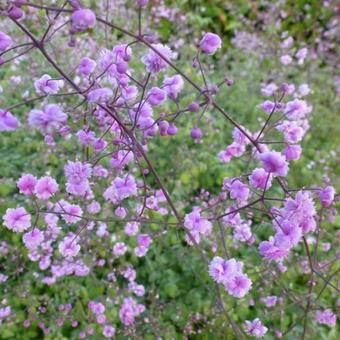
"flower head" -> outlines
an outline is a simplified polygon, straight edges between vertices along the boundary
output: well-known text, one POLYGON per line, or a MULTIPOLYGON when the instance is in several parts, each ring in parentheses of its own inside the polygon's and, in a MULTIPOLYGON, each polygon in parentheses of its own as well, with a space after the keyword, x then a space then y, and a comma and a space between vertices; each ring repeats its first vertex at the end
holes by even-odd
POLYGON ((82 58, 79 64, 77 69, 77 73, 80 75, 88 76, 89 75, 93 72, 97 65, 95 61, 87 57, 83 57, 85 58, 82 58))
POLYGON ((148 71, 153 73, 157 73, 164 70, 168 65, 164 59, 164 57, 168 60, 174 59, 175 55, 171 49, 168 46, 160 44, 153 44, 152 46, 155 50, 151 49, 150 48, 149 53, 142 58, 142 62, 145 64, 148 71))
POLYGON ((184 82, 181 76, 180 75, 176 75, 172 77, 165 77, 163 81, 163 88, 166 92, 169 97, 175 100, 180 92, 182 91, 184 84, 184 82))
POLYGON ((286 176, 288 172, 288 163, 287 163, 285 158, 281 153, 274 151, 270 151, 263 153, 260 155, 260 159, 262 162, 263 167, 267 173, 271 173, 278 176, 286 176))
POLYGON ((59 106, 55 104, 49 104, 42 110, 38 110, 34 109, 30 111, 28 121, 29 125, 42 131, 45 133, 50 133, 56 130, 61 128, 62 126, 66 124, 67 118, 67 114, 63 112, 59 106))
POLYGON ((15 208, 9 208, 7 209, 5 214, 3 217, 3 223, 8 229, 13 231, 16 232, 22 232, 30 228, 31 224, 31 215, 22 207, 19 207, 15 208))
POLYGON ((17 181, 17 185, 21 193, 27 196, 32 195, 33 195, 35 186, 37 182, 37 178, 31 174, 25 174, 20 177, 21 178, 17 181))
POLYGON ((335 195, 335 191, 334 187, 330 186, 327 186, 327 187, 318 191, 318 195, 321 203, 323 207, 330 207, 334 200, 335 195))
POLYGON ((46 200, 52 197, 59 189, 59 187, 55 179, 49 176, 44 176, 38 180, 35 186, 34 192, 35 194, 39 199, 46 200))
POLYGON ((200 48, 205 54, 212 55, 217 51, 217 49, 221 48, 222 44, 221 38, 216 34, 208 32, 203 37, 200 43, 200 48))
POLYGON ((79 253, 80 249, 80 245, 78 244, 74 234, 71 233, 63 239, 59 244, 58 248, 60 253, 65 257, 73 257, 77 255, 79 253))
POLYGON ((23 241, 25 245, 29 250, 33 250, 37 248, 43 241, 44 240, 44 236, 42 232, 37 228, 34 228, 33 230, 23 235, 23 241))
POLYGON ((316 321, 321 324, 325 324, 332 327, 336 325, 337 316, 333 313, 331 309, 327 309, 323 311, 317 311, 315 317, 316 321))
POLYGON ((71 19, 72 21, 72 29, 77 32, 82 32, 94 27, 96 23, 96 17, 94 13, 89 9, 78 9, 72 13, 71 19))
POLYGON ((0 132, 5 131, 13 131, 17 129, 20 125, 19 121, 18 120, 12 113, 8 111, 0 110, 0 132))
POLYGON ((58 80, 54 80, 48 75, 46 74, 42 76, 42 77, 35 81, 34 85, 36 90, 38 94, 54 94, 58 93, 60 85, 60 83, 58 80))
POLYGON ((256 318, 256 319, 252 321, 246 320, 244 324, 245 332, 249 335, 258 338, 264 337, 268 330, 268 328, 263 325, 260 319, 256 318))

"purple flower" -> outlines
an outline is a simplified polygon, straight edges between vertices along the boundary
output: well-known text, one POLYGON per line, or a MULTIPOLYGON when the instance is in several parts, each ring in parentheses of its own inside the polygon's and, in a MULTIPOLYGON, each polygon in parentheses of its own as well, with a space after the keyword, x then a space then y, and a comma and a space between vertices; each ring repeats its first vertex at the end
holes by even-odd
POLYGON ((301 65, 303 64, 306 57, 308 53, 308 52, 307 48, 303 48, 299 49, 296 53, 295 56, 298 60, 298 64, 301 65))
POLYGON ((169 97, 175 100, 180 92, 181 92, 184 85, 184 83, 182 78, 180 75, 176 75, 172 77, 165 77, 163 81, 163 87, 169 97))
POLYGON ((286 103, 284 111, 288 118, 292 120, 304 118, 307 114, 311 112, 312 108, 308 106, 306 102, 303 100, 297 99, 292 100, 294 101, 290 101, 286 103))
POLYGON ((5 306, 7 307, 0 308, 0 320, 1 320, 7 317, 11 314, 11 307, 9 306, 5 306))
POLYGON ((110 100, 113 95, 113 91, 111 89, 107 88, 101 88, 97 89, 90 91, 88 95, 88 99, 89 103, 104 103, 110 100))
POLYGON ((13 116, 11 112, 2 110, 0 110, 0 132, 7 131, 14 131, 19 128, 20 124, 18 120, 15 116, 13 116))
POLYGON ((268 296, 262 299, 262 300, 264 304, 268 307, 272 307, 276 305, 278 298, 277 300, 277 296, 268 296))
POLYGON ((130 282, 128 285, 128 290, 132 292, 138 296, 144 296, 145 292, 145 289, 143 285, 138 285, 138 284, 134 282, 130 282))
POLYGON ((327 186, 326 188, 318 190, 318 195, 322 206, 327 208, 331 206, 334 200, 335 195, 335 191, 334 187, 330 186, 327 186))
POLYGON ((3 221, 4 226, 11 230, 15 232, 22 232, 30 228, 31 224, 31 215, 22 207, 19 207, 15 208, 9 208, 7 209, 5 214, 3 217, 3 221))
POLYGON ((282 260, 288 256, 290 248, 289 247, 285 247, 285 245, 281 245, 281 246, 277 245, 273 237, 271 237, 268 241, 264 241, 260 243, 259 247, 259 251, 261 255, 262 256, 268 260, 272 260, 277 262, 281 262, 282 260))
POLYGON ((56 181, 52 177, 48 176, 44 176, 38 180, 35 186, 34 192, 35 194, 39 199, 46 200, 52 197, 59 189, 59 187, 56 181))
POLYGON ((243 270, 243 263, 234 259, 225 260, 217 256, 210 262, 209 267, 209 273, 212 278, 218 283, 223 284, 228 293, 233 296, 238 298, 242 298, 247 294, 251 287, 252 283, 248 276, 242 272, 243 270))
POLYGON ((289 145, 284 149, 283 154, 288 161, 293 160, 297 160, 300 158, 302 151, 302 149, 300 145, 289 145))
POLYGON ((88 179, 90 178, 92 173, 92 169, 90 164, 84 164, 78 161, 74 162, 68 161, 64 168, 64 172, 67 179, 66 188, 68 192, 74 195, 79 196, 83 196, 90 188, 90 184, 88 179))
POLYGON ((299 243, 299 242, 302 238, 302 229, 298 226, 295 224, 288 221, 280 221, 280 223, 278 222, 277 232, 275 236, 275 240, 276 244, 280 245, 284 245, 287 249, 291 248, 299 243))
POLYGON ((142 246, 148 248, 152 242, 152 241, 151 237, 147 234, 140 234, 137 239, 137 242, 138 246, 142 246))
POLYGON ((271 101, 267 100, 261 104, 260 107, 262 110, 268 114, 270 114, 275 111, 276 108, 277 110, 277 104, 271 101))
POLYGON ((105 307, 102 303, 91 300, 88 304, 88 306, 93 313, 97 315, 103 314, 105 311, 105 307))
POLYGON ((242 265, 242 263, 235 260, 236 259, 225 260, 220 257, 216 256, 212 260, 209 265, 209 273, 212 278, 218 283, 225 283, 227 282, 233 277, 237 274, 242 272, 243 263, 242 265))
POLYGON ((249 177, 250 182, 251 186, 257 189, 262 189, 262 190, 271 188, 272 182, 272 175, 267 173, 264 169, 260 168, 257 168, 252 171, 252 173, 249 177))
POLYGON ((200 128, 199 127, 195 127, 191 130, 190 134, 192 139, 196 140, 200 140, 202 138, 203 134, 200 128))
POLYGON ((315 206, 310 192, 306 191, 300 191, 296 193, 295 199, 289 198, 286 202, 282 213, 283 217, 292 222, 294 222, 299 225, 308 220, 313 219, 316 214, 315 206))
POLYGON ((164 59, 164 57, 168 60, 174 59, 175 55, 173 51, 167 46, 160 44, 153 44, 152 47, 160 53, 156 53, 154 50, 150 49, 148 54, 142 57, 142 62, 145 64, 148 71, 153 73, 157 73, 166 69, 168 65, 164 59))
POLYGON ((82 145, 87 146, 93 144, 96 139, 96 136, 94 132, 90 130, 88 131, 83 130, 79 130, 76 134, 78 138, 82 145))
POLYGON ((229 163, 233 156, 234 157, 238 157, 242 156, 246 149, 245 150, 245 146, 235 142, 230 145, 223 151, 219 152, 218 157, 222 163, 229 163))
POLYGON ((137 222, 130 222, 126 224, 124 230, 125 234, 129 236, 133 236, 137 234, 139 229, 139 226, 137 222))
POLYGON ((113 53, 117 61, 126 61, 126 62, 130 60, 132 56, 132 50, 130 46, 126 44, 119 44, 121 45, 116 45, 112 50, 113 53))
POLYGON ((31 110, 29 114, 29 118, 28 119, 29 125, 40 130, 45 133, 51 133, 56 130, 60 129, 67 121, 67 114, 63 112, 59 106, 55 104, 49 104, 42 110, 44 111, 38 110, 31 110))
POLYGON ((131 175, 126 175, 125 178, 116 177, 112 183, 111 186, 106 189, 103 195, 106 200, 110 200, 113 204, 116 204, 126 198, 131 196, 135 196, 137 193, 137 186, 134 177, 131 175))
POLYGON ((266 85, 265 85, 261 88, 261 92, 263 96, 270 97, 278 90, 278 86, 274 83, 270 83, 266 85))
POLYGON ((35 186, 37 182, 37 178, 31 174, 23 174, 17 182, 17 186, 22 194, 26 195, 27 196, 33 195, 35 186))
MULTIPOLYGON (((206 236, 210 235, 212 230, 212 226, 211 222, 201 216, 200 211, 198 208, 194 208, 194 210, 190 213, 185 216, 184 225, 185 228, 188 229, 195 239, 198 244, 200 241, 200 236, 206 236)), ((186 239, 189 244, 192 245, 192 241, 187 235, 186 239)))
POLYGON ((281 153, 274 151, 268 151, 270 152, 261 153, 259 157, 266 172, 271 173, 278 176, 286 176, 288 172, 288 163, 287 163, 285 158, 281 153))
POLYGON ((39 229, 35 228, 33 230, 23 235, 23 241, 25 245, 29 250, 33 250, 37 248, 43 241, 44 240, 44 236, 42 232, 39 229))
POLYGON ((249 291, 251 287, 252 283, 252 282, 248 277, 246 274, 238 274, 235 276, 230 280, 229 280, 225 283, 225 287, 230 295, 231 295, 238 298, 243 298, 249 291))
POLYGON ((72 21, 72 29, 77 32, 83 32, 90 28, 94 27, 96 23, 96 17, 94 13, 89 9, 78 9, 72 13, 71 19, 72 21))
POLYGON ((234 231, 234 235, 233 235, 235 240, 238 240, 242 242, 247 242, 251 240, 252 236, 251 230, 250 227, 250 223, 246 222, 235 226, 234 231))
POLYGON ((333 327, 336 325, 337 316, 333 313, 331 309, 327 309, 323 311, 317 311, 315 317, 317 323, 328 325, 328 326, 333 327))
POLYGON ((60 85, 58 80, 54 80, 48 75, 46 74, 34 82, 34 85, 37 93, 40 94, 54 94, 58 93, 60 85))
POLYGON ((221 48, 222 44, 221 38, 217 35, 213 33, 209 33, 208 31, 203 37, 200 43, 200 48, 205 54, 212 55, 217 51, 217 49, 221 48))
POLYGON ((154 88, 151 88, 146 97, 148 98, 148 103, 153 106, 157 106, 163 104, 165 101, 167 97, 167 93, 163 90, 157 87, 152 87, 154 88))
POLYGON ((296 143, 302 140, 303 136, 305 133, 307 129, 306 127, 304 128, 298 125, 298 123, 289 121, 284 121, 276 127, 277 130, 283 132, 285 141, 289 143, 296 143))
POLYGON ((268 328, 264 326, 260 320, 261 319, 256 318, 256 319, 252 321, 246 320, 244 324, 244 328, 246 333, 251 336, 258 338, 264 337, 268 330, 268 328))
POLYGON ((71 204, 65 200, 60 200, 58 203, 56 211, 60 213, 62 217, 67 224, 72 224, 76 223, 81 220, 81 219, 83 212, 79 205, 71 204))
POLYGON ((58 248, 60 253, 65 257, 69 257, 68 258, 76 256, 79 252, 80 251, 80 247, 75 238, 75 235, 71 233, 63 239, 59 244, 58 248))
POLYGON ((119 242, 115 244, 113 248, 113 255, 117 257, 121 256, 125 254, 127 250, 127 246, 123 242, 119 242))
POLYGON ((130 298, 125 298, 119 312, 120 319, 121 321, 125 326, 129 326, 133 324, 137 316, 144 312, 145 308, 143 305, 137 303, 134 299, 130 298))
POLYGON ((243 183, 239 180, 234 180, 236 181, 233 181, 230 187, 230 194, 231 198, 237 200, 239 203, 247 201, 250 191, 248 187, 243 183))
POLYGON ((126 268, 122 273, 124 277, 125 278, 130 282, 135 281, 136 277, 136 271, 130 266, 126 268))
POLYGON ((291 64, 292 60, 291 56, 287 55, 284 55, 280 57, 280 61, 283 65, 287 66, 287 65, 291 64))
POLYGON ((0 52, 2 52, 6 50, 11 46, 13 42, 10 36, 9 36, 3 32, 0 31, 0 52))
POLYGON ((280 42, 280 47, 286 49, 287 49, 291 48, 294 42, 294 39, 290 36, 288 37, 281 43, 280 42))
POLYGON ((112 326, 106 325, 103 330, 103 334, 106 338, 110 338, 114 336, 115 332, 115 328, 112 326))
POLYGON ((89 76, 95 69, 97 65, 95 61, 87 57, 83 57, 85 58, 82 58, 79 65, 78 64, 77 73, 79 75, 89 76))

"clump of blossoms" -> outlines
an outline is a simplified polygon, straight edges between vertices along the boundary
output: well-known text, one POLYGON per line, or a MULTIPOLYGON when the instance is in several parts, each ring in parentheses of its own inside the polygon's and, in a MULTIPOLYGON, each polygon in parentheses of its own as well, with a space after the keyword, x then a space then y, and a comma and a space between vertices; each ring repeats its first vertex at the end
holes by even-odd
POLYGON ((243 273, 243 263, 234 259, 225 260, 218 256, 213 258, 209 265, 209 273, 212 278, 218 283, 223 284, 228 293, 233 296, 239 298, 243 298, 248 292, 251 288, 252 283, 246 274, 243 273))
MULTIPOLYGON (((322 235, 324 218, 334 219, 334 205, 337 197, 335 188, 326 179, 324 184, 290 190, 290 170, 303 154, 302 141, 309 130, 312 108, 306 98, 310 92, 309 84, 265 83, 260 90, 264 97, 256 109, 262 117, 258 126, 246 127, 238 123, 218 102, 218 93, 234 83, 227 79, 215 84, 203 66, 219 55, 222 45, 222 37, 210 31, 196 37, 198 43, 190 65, 182 71, 180 43, 163 43, 157 36, 146 33, 142 24, 142 11, 148 10, 148 1, 134 1, 138 22, 138 32, 120 27, 104 17, 103 2, 95 11, 74 0, 61 6, 14 1, 2 10, 16 29, 26 37, 23 45, 13 47, 17 40, 4 32, 0 32, 0 53, 9 59, 0 60, 5 66, 21 57, 16 50, 26 46, 43 58, 50 70, 39 70, 30 80, 30 90, 25 94, 23 103, 0 110, 0 133, 11 133, 19 129, 32 129, 47 152, 56 156, 59 166, 31 171, 28 165, 21 177, 16 179, 19 203, 6 209, 2 218, 4 228, 21 235, 27 259, 34 263, 34 280, 43 286, 57 287, 72 279, 87 283, 94 277, 100 289, 91 293, 91 298, 81 291, 83 302, 72 289, 66 292, 77 308, 84 302, 88 310, 84 320, 76 320, 79 314, 69 301, 58 308, 57 326, 71 325, 83 339, 91 336, 112 338, 117 334, 124 336, 136 336, 138 327, 149 322, 148 314, 160 296, 137 271, 154 256, 163 257, 158 252, 165 235, 177 232, 178 246, 184 247, 189 255, 199 254, 209 279, 203 283, 216 290, 218 308, 225 312, 237 339, 248 335, 257 338, 263 337, 268 333, 283 334, 270 319, 248 321, 248 315, 237 315, 244 325, 237 325, 229 315, 226 300, 244 304, 255 305, 260 301, 265 309, 278 308, 284 303, 297 304, 303 319, 303 338, 307 332, 310 311, 319 305, 319 299, 325 289, 335 289, 323 268, 330 265, 321 261, 317 250, 322 235), (153 159, 151 150, 164 142, 169 143, 184 131, 196 144, 204 144, 209 124, 207 110, 224 118, 232 125, 231 143, 214 154, 225 170, 236 159, 247 160, 247 170, 238 166, 239 173, 224 178, 218 193, 180 199, 165 186, 166 182, 158 172, 159 160, 153 159), (292 265, 295 256, 303 261, 297 269, 301 275, 307 274, 308 297, 305 304, 281 287, 278 294, 269 290, 292 265), (58 36, 67 36, 67 48, 73 50, 70 70, 47 47, 58 36), (30 31, 30 20, 37 20, 36 10, 41 10, 49 20, 46 30, 41 37, 30 31), (113 44, 108 33, 116 30, 124 36, 113 44), (319 279, 326 283, 315 298, 313 288, 319 279), (98 25, 105 27, 105 45, 92 37, 103 38, 98 25), (183 120, 190 115, 190 128, 184 127, 183 120), (33 92, 37 97, 27 98, 33 92)), ((280 44, 279 62, 285 67, 301 66, 309 56, 306 47, 294 46, 294 38, 285 36, 280 44)), ((47 337, 54 328, 42 321, 47 308, 41 305, 37 314, 28 308, 23 326, 27 329, 38 320, 38 327, 47 337)), ((315 322, 332 326, 336 325, 336 316, 330 308, 316 311, 315 322)), ((0 321, 12 318, 12 307, 4 300, 0 305, 0 321)), ((7 244, 1 244, 0 253, 6 256, 9 252, 7 244)), ((8 275, 0 273, 0 283, 6 283, 8 275)))

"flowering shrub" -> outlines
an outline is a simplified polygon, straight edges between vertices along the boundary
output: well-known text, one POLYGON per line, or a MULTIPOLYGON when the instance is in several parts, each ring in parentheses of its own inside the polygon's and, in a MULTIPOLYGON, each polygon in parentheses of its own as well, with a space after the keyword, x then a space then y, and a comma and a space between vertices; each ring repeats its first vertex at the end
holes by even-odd
MULTIPOLYGON (((336 241, 327 235, 326 225, 335 221, 336 190, 328 177, 297 188, 291 170, 303 155, 303 139, 308 138, 313 108, 307 97, 311 91, 308 84, 292 84, 289 79, 252 85, 258 87, 257 122, 251 123, 225 110, 222 99, 234 85, 234 81, 213 69, 224 52, 221 35, 210 32, 197 33, 194 40, 186 49, 177 39, 166 41, 146 28, 144 17, 154 10, 148 1, 132 1, 126 8, 135 21, 117 23, 103 14, 110 11, 108 2, 102 1, 95 7, 77 0, 60 3, 10 1, 0 8, 9 28, 0 34, 1 69, 19 68, 31 58, 37 58, 42 64, 25 71, 25 94, 1 102, 0 131, 3 135, 19 133, 33 134, 43 161, 39 166, 24 165, 24 169, 16 181, 15 195, 3 212, 3 233, 7 235, 0 248, 3 261, 0 278, 5 294, 0 306, 0 327, 4 329, 4 338, 19 337, 24 328, 29 338, 40 337, 102 338, 158 336, 175 337, 178 327, 182 335, 198 334, 206 328, 208 336, 235 339, 290 336, 305 339, 319 336, 326 326, 336 329, 337 262, 336 241), (182 192, 172 169, 181 166, 171 159, 165 171, 163 157, 182 157, 183 164, 192 156, 186 149, 183 135, 188 136, 190 150, 207 148, 215 166, 224 171, 215 174, 217 185, 211 192, 182 192), (160 315, 179 294, 180 282, 172 277, 175 266, 192 284, 192 301, 201 306, 197 315, 191 308, 189 296, 185 307, 175 303, 165 324, 160 315), (21 301, 15 301, 9 292, 11 284, 17 291, 21 301), (174 154, 169 144, 180 141, 174 154), (37 21, 42 21, 42 32, 34 27, 37 21), (213 143, 222 134, 223 145, 213 143), (219 326, 221 334, 214 333, 215 325, 219 326), (212 145, 206 142, 212 135, 212 145)), ((307 62, 310 52, 306 46, 283 33, 272 57, 278 67, 289 67, 297 71, 307 62)), ((192 174, 181 179, 190 184, 192 174)), ((236 35, 237 42, 241 48, 242 39, 236 35)))

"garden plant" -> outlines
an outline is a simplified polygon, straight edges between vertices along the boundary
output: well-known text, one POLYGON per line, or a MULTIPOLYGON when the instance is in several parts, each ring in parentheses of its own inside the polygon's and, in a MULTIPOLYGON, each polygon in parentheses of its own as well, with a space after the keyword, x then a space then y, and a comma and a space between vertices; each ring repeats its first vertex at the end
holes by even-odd
POLYGON ((0 1, 0 210, 1 218, 0 263, 0 339, 294 339, 340 339, 337 315, 340 310, 339 218, 336 211, 339 199, 339 162, 340 128, 339 107, 340 77, 336 75, 339 29, 339 6, 333 1, 259 1, 65 0, 0 1))

